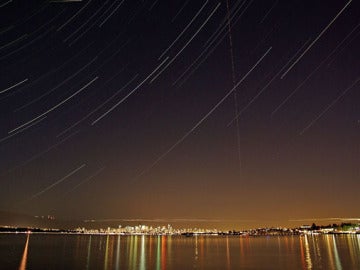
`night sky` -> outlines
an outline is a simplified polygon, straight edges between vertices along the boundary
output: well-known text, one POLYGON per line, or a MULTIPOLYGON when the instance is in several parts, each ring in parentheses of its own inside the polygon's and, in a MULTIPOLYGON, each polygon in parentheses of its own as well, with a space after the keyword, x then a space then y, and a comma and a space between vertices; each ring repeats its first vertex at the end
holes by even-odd
POLYGON ((52 215, 65 218, 98 219, 136 219, 193 222, 198 221, 238 227, 272 224, 286 225, 298 220, 344 217, 359 218, 360 163, 360 1, 334 1, 228 0, 167 1, 163 0, 79 1, 4 1, 0 2, 0 75, 0 210, 36 215, 52 215))

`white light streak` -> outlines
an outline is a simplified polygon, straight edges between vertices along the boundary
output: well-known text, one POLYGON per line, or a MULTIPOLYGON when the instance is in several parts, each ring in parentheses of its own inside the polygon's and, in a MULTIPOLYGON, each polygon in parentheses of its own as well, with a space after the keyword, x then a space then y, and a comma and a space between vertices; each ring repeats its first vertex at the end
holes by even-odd
MULTIPOLYGON (((44 150, 32 156, 25 161, 21 164, 14 167, 8 170, 7 173, 10 173, 15 170, 28 164, 34 160, 35 160, 45 154, 58 146, 63 143, 70 138, 79 133, 79 130, 75 132, 62 139, 62 140, 56 143, 44 150)), ((15 133, 11 134, 13 135, 17 134, 15 133)), ((41 118, 40 122, 42 120, 41 118)))
POLYGON ((18 48, 12 51, 5 55, 0 57, 0 60, 2 60, 18 52, 34 43, 40 39, 45 36, 52 31, 54 27, 50 27, 49 29, 42 34, 25 44, 18 48))
POLYGON ((311 49, 312 47, 320 38, 327 30, 336 20, 348 6, 352 1, 353 0, 351 0, 347 2, 347 3, 337 14, 330 22, 321 32, 314 40, 304 51, 296 60, 284 73, 281 77, 282 80, 286 75, 301 59, 307 52, 307 51, 311 49))
POLYGON ((71 172, 59 180, 55 182, 39 192, 35 194, 30 198, 33 199, 39 196, 47 191, 51 189, 55 186, 59 184, 74 174, 78 171, 82 169, 82 168, 86 166, 86 164, 82 164, 82 165, 71 172))
POLYGON ((78 32, 90 21, 96 16, 97 16, 98 13, 101 12, 102 8, 106 5, 108 1, 104 2, 102 6, 89 18, 76 30, 66 38, 62 41, 66 42, 73 36, 78 32))
POLYGON ((13 44, 22 40, 28 36, 29 35, 25 34, 20 37, 0 47, 0 50, 7 47, 11 46, 13 44))
POLYGON ((13 133, 7 136, 0 139, 0 142, 6 141, 8 139, 14 136, 19 133, 20 133, 24 131, 32 126, 33 126, 44 120, 46 117, 46 116, 41 118, 36 121, 35 121, 29 125, 21 129, 20 129, 13 133))
POLYGON ((122 1, 121 1, 119 5, 108 15, 102 23, 100 23, 99 27, 102 27, 103 23, 104 25, 108 19, 117 11, 119 7, 123 4, 124 0, 122 1))
POLYGON ((300 132, 300 135, 302 135, 312 126, 330 109, 338 102, 341 97, 342 97, 351 89, 360 81, 360 77, 359 77, 336 98, 316 117, 300 132))
POLYGON ((81 92, 95 81, 99 78, 97 77, 96 77, 88 83, 76 92, 56 105, 38 116, 21 125, 16 128, 13 129, 8 132, 10 134, 20 129, 25 126, 26 126, 40 118, 46 115, 50 112, 54 110, 59 107, 66 102, 81 92))
POLYGON ((227 34, 226 30, 228 23, 226 22, 230 21, 231 24, 235 24, 243 15, 247 10, 251 4, 252 4, 253 0, 247 3, 247 4, 239 15, 233 23, 233 20, 238 13, 247 1, 238 1, 231 10, 230 13, 231 15, 229 19, 227 15, 226 15, 222 22, 216 30, 205 43, 203 47, 209 48, 224 31, 222 38, 221 36, 220 40, 224 39, 227 34))
MULTIPOLYGON (((341 46, 357 29, 360 25, 360 23, 356 25, 350 32, 337 46, 332 52, 331 55, 333 55, 341 46)), ((339 52, 339 53, 351 43, 360 33, 359 31, 355 36, 352 37, 349 41, 339 52)), ((331 65, 334 60, 335 62, 336 56, 334 56, 333 60, 330 61, 327 66, 329 66, 331 65)))
POLYGON ((133 82, 138 75, 136 74, 135 76, 122 87, 117 91, 110 97, 105 101, 98 106, 93 110, 81 119, 60 133, 55 137, 57 137, 61 136, 74 127, 80 123, 85 120, 89 117, 106 104, 117 95, 130 84, 133 82))
POLYGON ((179 35, 177 37, 168 47, 160 56, 158 59, 159 61, 170 49, 180 38, 191 25, 195 20, 201 12, 205 7, 207 5, 208 1, 206 1, 200 9, 195 15, 192 19, 179 35))
POLYGON ((0 94, 2 94, 22 84, 26 82, 27 80, 28 82, 28 78, 24 79, 24 80, 13 85, 5 89, 0 91, 0 94))
POLYGON ((76 72, 71 75, 61 82, 54 87, 43 94, 39 96, 31 101, 20 107, 15 110, 15 112, 19 111, 25 108, 41 99, 46 96, 47 96, 53 92, 57 89, 64 85, 69 81, 75 77, 85 69, 89 66, 95 61, 97 60, 97 56, 90 61, 90 62, 85 65, 80 69, 76 72))
POLYGON ((140 83, 131 91, 123 98, 97 119, 93 121, 91 125, 93 125, 95 124, 103 118, 109 113, 122 103, 131 95, 145 83, 160 67, 167 61, 169 57, 168 57, 164 59, 151 73, 140 83))
POLYGON ((276 0, 268 11, 264 16, 260 22, 261 25, 263 22, 264 22, 267 17, 278 3, 280 1, 276 0))
POLYGON ((172 22, 174 22, 179 15, 187 5, 188 4, 190 0, 188 0, 184 2, 182 6, 174 16, 171 21, 172 22))
MULTIPOLYGON (((307 82, 322 66, 330 57, 336 53, 336 52, 347 38, 351 35, 360 24, 358 24, 339 44, 333 49, 331 53, 327 55, 315 69, 298 85, 282 102, 275 108, 271 114, 272 118, 276 112, 277 113, 290 98, 307 82)), ((329 62, 329 64, 335 59, 335 57, 333 60, 329 62)))
POLYGON ((63 28, 69 23, 80 13, 90 4, 92 0, 89 0, 82 8, 77 11, 79 12, 77 12, 62 25, 56 30, 59 31, 63 28))
POLYGON ((166 151, 162 154, 146 169, 139 174, 134 180, 138 179, 147 172, 155 166, 174 149, 181 143, 193 132, 219 107, 236 89, 250 74, 258 65, 265 57, 271 50, 271 46, 263 55, 253 66, 234 86, 219 102, 212 107, 208 113, 207 113, 189 130, 179 139, 166 151))
POLYGON ((229 126, 237 119, 246 111, 248 107, 250 107, 253 102, 265 91, 278 76, 288 65, 298 54, 302 49, 309 41, 310 40, 307 40, 296 53, 292 56, 290 60, 287 61, 287 62, 267 84, 250 100, 244 108, 240 110, 238 114, 229 122, 227 126, 229 126))
POLYGON ((222 3, 218 3, 218 4, 215 8, 210 14, 204 22, 195 33, 181 49, 160 71, 150 82, 151 83, 163 73, 165 69, 167 69, 177 58, 190 43, 197 35, 202 29, 213 15, 219 7, 221 4, 222 3))
MULTIPOLYGON (((220 34, 225 29, 227 25, 225 25, 222 30, 220 24, 220 28, 215 31, 213 35, 209 38, 205 45, 209 42, 211 43, 207 45, 200 54, 176 80, 174 81, 172 85, 174 85, 178 83, 182 78, 184 78, 178 85, 178 88, 179 87, 187 81, 190 77, 215 50, 221 43, 226 36, 227 32, 223 34, 221 38, 220 37, 214 46, 213 43, 218 37, 220 35, 216 35, 216 36, 213 41, 210 41, 215 34, 220 30, 220 34), (184 77, 186 74, 197 62, 197 64, 188 74, 185 78, 184 77), (207 54, 201 60, 201 57, 207 52, 207 54), (213 45, 211 49, 212 50, 208 51, 210 49, 211 45, 213 45)), ((237 19, 237 20, 241 18, 241 17, 247 9, 252 2, 252 0, 244 9, 237 19)), ((241 9, 242 5, 241 5, 230 18, 230 22, 232 22, 233 17, 237 14, 237 12, 241 9)), ((224 20, 228 19, 226 17, 224 20)))
POLYGON ((105 168, 106 167, 101 167, 103 168, 98 169, 95 173, 91 175, 76 185, 66 193, 68 194, 74 192, 74 190, 75 190, 80 186, 88 182, 94 178, 102 172, 105 168))
POLYGON ((0 9, 1 8, 12 2, 14 0, 10 0, 0 5, 0 9))

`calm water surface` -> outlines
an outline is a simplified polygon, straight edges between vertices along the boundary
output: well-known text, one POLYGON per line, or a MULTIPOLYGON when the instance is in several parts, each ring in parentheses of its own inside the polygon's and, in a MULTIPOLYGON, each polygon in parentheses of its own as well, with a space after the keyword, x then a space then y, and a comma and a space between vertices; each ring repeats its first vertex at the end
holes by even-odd
POLYGON ((170 236, 123 236, 111 235, 107 236, 87 235, 10 234, 9 234, 0 234, 0 269, 140 269, 327 269, 360 269, 360 235, 344 235, 261 237, 246 237, 204 236, 192 237, 170 236))

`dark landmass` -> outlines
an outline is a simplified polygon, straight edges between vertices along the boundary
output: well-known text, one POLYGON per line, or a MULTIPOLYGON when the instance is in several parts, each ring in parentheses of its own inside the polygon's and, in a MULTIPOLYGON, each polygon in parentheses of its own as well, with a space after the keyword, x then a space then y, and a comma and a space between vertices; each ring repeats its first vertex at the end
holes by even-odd
POLYGON ((27 228, 9 227, 0 227, 0 233, 41 233, 77 233, 76 230, 55 229, 34 228, 27 228))
POLYGON ((83 221, 56 219, 52 216, 49 215, 45 216, 33 216, 25 214, 4 211, 0 211, 0 226, 20 227, 25 228, 50 228, 54 229, 59 228, 67 230, 67 229, 71 229, 84 226, 84 221, 83 221))

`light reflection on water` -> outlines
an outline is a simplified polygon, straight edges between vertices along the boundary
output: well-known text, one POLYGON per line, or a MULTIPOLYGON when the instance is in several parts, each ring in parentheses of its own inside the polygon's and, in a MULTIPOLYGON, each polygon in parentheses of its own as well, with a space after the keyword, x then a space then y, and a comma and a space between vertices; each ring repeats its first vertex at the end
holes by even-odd
POLYGON ((178 236, 155 236, 83 235, 9 234, 0 234, 0 269, 7 269, 102 269, 106 270, 115 269, 210 269, 305 269, 360 269, 360 235, 330 235, 308 236, 263 237, 201 236, 188 237, 178 236), (6 261, 1 258, 11 258, 6 261))
POLYGON ((160 260, 161 256, 160 251, 160 245, 161 237, 159 236, 157 236, 157 258, 156 265, 156 269, 160 269, 160 260))
POLYGON ((108 263, 108 259, 109 245, 109 237, 111 236, 107 235, 106 240, 105 256, 104 261, 104 270, 107 270, 108 263))
POLYGON ((326 244, 327 250, 329 261, 329 267, 330 265, 329 269, 335 269, 335 266, 333 252, 333 247, 330 237, 326 237, 326 241, 327 245, 326 244))
POLYGON ((118 269, 116 270, 120 269, 120 244, 121 236, 119 235, 117 239, 116 257, 116 268, 114 269, 118 269))
POLYGON ((334 248, 333 247, 334 253, 334 254, 336 265, 336 269, 342 270, 340 269, 342 269, 341 261, 340 260, 338 251, 337 246, 336 240, 334 236, 332 236, 333 240, 334 248))
POLYGON ((226 251, 227 265, 227 269, 231 269, 230 254, 229 238, 230 237, 226 237, 226 251))
POLYGON ((143 234, 141 237, 141 246, 140 263, 140 270, 144 270, 146 269, 145 254, 145 237, 143 234))
POLYGON ((306 234, 304 238, 305 239, 305 243, 306 259, 306 266, 308 270, 312 269, 312 263, 310 251, 308 240, 308 236, 306 234))
POLYGON ((88 247, 87 258, 86 269, 89 269, 90 263, 91 247, 91 235, 89 236, 88 247))
POLYGON ((28 232, 25 245, 24 250, 21 261, 19 268, 19 270, 25 270, 26 268, 28 252, 29 240, 30 235, 28 232))

